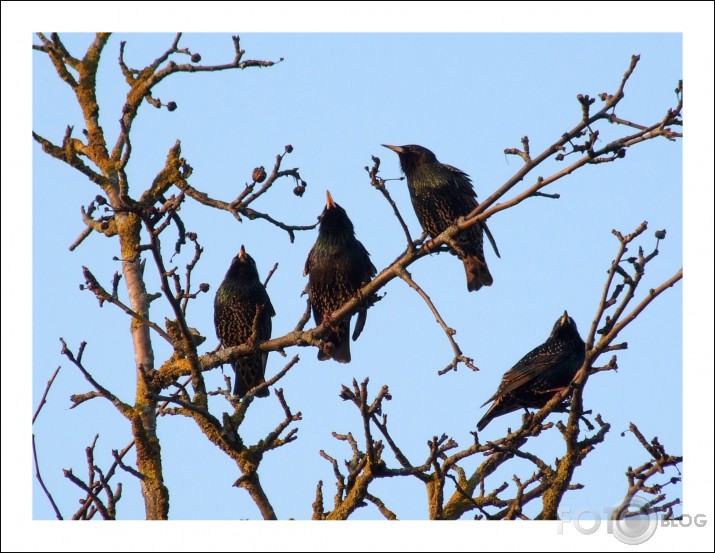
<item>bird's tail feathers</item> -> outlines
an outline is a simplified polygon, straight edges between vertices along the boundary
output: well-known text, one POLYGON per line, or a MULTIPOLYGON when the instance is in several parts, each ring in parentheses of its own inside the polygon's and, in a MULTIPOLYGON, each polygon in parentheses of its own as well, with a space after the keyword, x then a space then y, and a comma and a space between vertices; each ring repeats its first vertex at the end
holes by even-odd
POLYGON ((477 291, 483 286, 491 286, 493 282, 493 278, 484 260, 476 256, 468 256, 464 258, 464 263, 467 280, 468 291, 477 291))
POLYGON ((332 347, 332 351, 327 353, 321 349, 318 352, 318 360, 324 361, 322 360, 332 359, 341 363, 348 363, 351 361, 349 327, 349 322, 339 324, 338 332, 330 335, 326 340, 332 347))
MULTIPOLYGON (((264 376, 255 377, 254 375, 252 378, 248 375, 253 372, 252 368, 241 367, 237 365, 234 365, 235 377, 233 395, 242 398, 247 394, 249 390, 265 382, 264 376)), ((267 386, 255 394, 256 397, 267 397, 270 395, 270 391, 267 386)))
POLYGON ((526 406, 514 404, 507 400, 505 403, 503 400, 504 396, 497 398, 485 414, 480 420, 477 425, 478 431, 482 431, 494 418, 516 411, 522 408, 526 408, 526 406))
POLYGON ((497 410, 498 404, 495 402, 489 409, 485 414, 479 421, 477 425, 477 429, 481 432, 496 416, 498 416, 497 410))
POLYGON ((345 340, 337 344, 331 342, 334 348, 331 355, 329 355, 322 350, 318 350, 318 360, 324 361, 325 360, 332 359, 341 363, 349 363, 351 359, 349 344, 349 340, 345 340))

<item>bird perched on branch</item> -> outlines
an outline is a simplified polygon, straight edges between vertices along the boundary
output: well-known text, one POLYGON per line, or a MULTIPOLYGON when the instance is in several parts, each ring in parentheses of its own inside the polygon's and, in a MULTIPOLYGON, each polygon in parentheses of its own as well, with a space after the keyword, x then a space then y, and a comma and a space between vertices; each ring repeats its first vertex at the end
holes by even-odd
MULTIPOLYGON (((351 361, 349 336, 350 326, 350 318, 333 325, 329 316, 346 302, 354 297, 360 288, 369 282, 376 273, 376 269, 370 260, 368 250, 356 239, 353 225, 343 208, 334 202, 330 192, 326 192, 326 206, 319 218, 320 222, 318 237, 306 260, 304 275, 309 277, 308 288, 315 324, 326 323, 331 330, 324 339, 330 346, 318 352, 318 360, 331 358, 343 364, 351 361)), ((364 304, 359 311, 352 339, 356 340, 364 327, 368 305, 364 304)))
MULTIPOLYGON (((214 304, 214 320, 216 333, 221 345, 226 348, 240 345, 250 341, 255 328, 257 332, 257 341, 270 340, 272 328, 272 318, 275 312, 264 286, 260 281, 255 262, 242 245, 238 254, 234 257, 223 281, 217 291, 214 304)), ((268 352, 259 352, 235 360, 230 363, 236 373, 233 394, 242 398, 251 389, 264 382, 268 352)), ((267 397, 270 393, 267 387, 256 394, 257 397, 267 397)))
MULTIPOLYGON (((439 162, 433 152, 419 145, 396 146, 382 145, 398 154, 402 170, 406 177, 411 200, 417 217, 423 229, 434 239, 455 222, 460 217, 467 215, 478 206, 477 197, 468 175, 455 167, 439 162)), ((496 244, 485 222, 481 221, 462 231, 454 239, 449 251, 460 258, 464 264, 469 292, 478 290, 483 286, 489 286, 494 282, 483 253, 483 233, 486 233, 498 257, 500 257, 496 244)))
POLYGON ((585 344, 579 334, 574 321, 565 310, 563 314, 556 322, 548 339, 526 355, 504 375, 497 391, 483 406, 493 400, 492 405, 478 423, 477 427, 480 432, 496 417, 524 408, 541 409, 555 394, 568 386, 584 362, 585 356, 585 344))

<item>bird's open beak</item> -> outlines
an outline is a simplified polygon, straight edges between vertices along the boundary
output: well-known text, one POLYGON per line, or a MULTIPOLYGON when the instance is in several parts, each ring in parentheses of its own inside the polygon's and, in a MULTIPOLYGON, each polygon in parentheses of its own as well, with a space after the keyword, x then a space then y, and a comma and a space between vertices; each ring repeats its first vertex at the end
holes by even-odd
POLYGON ((336 204, 333 199, 329 191, 326 190, 326 208, 330 209, 331 208, 335 207, 336 204))
POLYGON ((239 260, 244 260, 246 255, 245 249, 243 245, 242 244, 239 253, 239 260))
POLYGON ((405 152, 404 148, 397 146, 392 145, 382 144, 382 146, 387 148, 399 154, 401 154, 405 152))

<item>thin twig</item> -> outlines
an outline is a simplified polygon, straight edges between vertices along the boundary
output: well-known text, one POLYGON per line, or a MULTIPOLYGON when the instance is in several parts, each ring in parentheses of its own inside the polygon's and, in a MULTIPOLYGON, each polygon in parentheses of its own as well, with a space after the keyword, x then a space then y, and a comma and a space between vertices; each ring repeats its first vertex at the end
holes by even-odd
MULTIPOLYGON (((388 202, 392 208, 395 215, 405 235, 409 252, 410 251, 414 250, 415 246, 412 239, 407 226, 396 204, 393 200, 385 186, 386 179, 378 177, 379 168, 381 163, 379 158, 375 156, 371 156, 373 163, 372 168, 365 167, 365 170, 368 172, 372 186, 379 191, 388 202)), ((402 180, 405 178, 401 176, 398 180, 402 180)))
POLYGON ((51 504, 58 520, 63 520, 63 517, 60 512, 51 494, 47 488, 41 476, 40 471, 35 442, 35 435, 33 432, 32 439, 33 457, 35 468, 35 475, 40 485, 51 504))
POLYGON ((459 362, 461 362, 474 371, 480 370, 473 364, 473 359, 464 356, 460 348, 453 337, 457 332, 446 324, 428 295, 424 291, 411 277, 410 273, 406 269, 399 268, 396 273, 413 289, 420 295, 428 306, 446 335, 452 347, 455 356, 450 365, 437 373, 441 375, 451 370, 455 370, 459 362))
POLYGON ((80 371, 88 382, 94 387, 96 391, 109 401, 126 417, 131 417, 133 413, 132 408, 127 404, 123 402, 116 396, 97 382, 90 373, 86 370, 81 361, 86 342, 81 342, 77 359, 67 345, 63 338, 59 338, 62 345, 61 353, 67 357, 80 371))
POLYGON ((151 328, 169 343, 173 345, 173 341, 167 333, 157 325, 125 304, 115 296, 107 292, 99 283, 95 276, 90 272, 88 268, 83 266, 82 268, 86 283, 85 285, 87 289, 95 294, 101 303, 105 301, 115 305, 127 314, 143 324, 151 328))
POLYGON ((267 287, 268 283, 273 275, 277 269, 279 265, 277 261, 270 271, 269 271, 263 284, 264 288, 267 287))
POLYGON ((32 419, 32 425, 35 421, 44 405, 45 405, 47 396, 52 385, 61 367, 59 365, 48 381, 44 392, 32 419))
POLYGON ((387 508, 383 502, 377 497, 367 492, 365 498, 376 506, 382 515, 388 520, 398 520, 394 512, 387 508))
POLYGON ((93 229, 88 225, 77 238, 69 247, 69 251, 74 251, 84 240, 86 238, 90 235, 93 229))

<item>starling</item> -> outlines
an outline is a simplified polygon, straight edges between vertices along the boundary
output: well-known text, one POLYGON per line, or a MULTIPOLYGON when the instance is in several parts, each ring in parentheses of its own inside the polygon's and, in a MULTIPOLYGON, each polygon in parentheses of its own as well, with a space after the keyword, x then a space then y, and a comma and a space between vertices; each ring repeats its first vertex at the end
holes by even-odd
MULTIPOLYGON (((351 361, 349 336, 350 328, 350 318, 332 326, 328 316, 357 294, 357 292, 363 285, 367 284, 376 273, 376 269, 370 260, 368 251, 355 237, 353 225, 343 208, 335 202, 328 191, 326 206, 319 218, 320 222, 318 237, 306 260, 304 275, 309 275, 308 290, 314 318, 316 324, 327 322, 331 330, 324 340, 333 346, 318 352, 318 360, 331 358, 343 364, 351 361)), ((356 340, 364 327, 368 306, 364 305, 360 310, 352 338, 356 340)))
MULTIPOLYGON (((248 255, 242 245, 239 252, 233 259, 230 267, 216 294, 214 305, 214 320, 217 337, 223 347, 232 347, 246 343, 252 335, 257 311, 261 310, 258 316, 257 327, 258 341, 271 339, 272 319, 275 312, 265 288, 259 278, 255 263, 252 257, 248 255)), ((233 395, 243 398, 250 389, 264 382, 264 378, 268 352, 260 352, 243 357, 231 362, 233 368, 236 374, 233 395)), ((266 398, 270 393, 268 388, 265 388, 255 395, 266 398)))
POLYGON ((556 322, 548 339, 526 355, 504 375, 497 391, 483 406, 492 401, 494 402, 477 426, 479 431, 483 430, 493 418, 524 408, 540 409, 558 392, 567 387, 583 364, 585 356, 585 345, 579 334, 574 321, 565 310, 563 314, 556 322))
MULTIPOLYGON (((455 167, 439 162, 433 152, 419 145, 408 145, 402 146, 382 145, 398 154, 402 170, 406 177, 411 200, 417 217, 423 229, 434 239, 456 221, 460 217, 467 215, 478 206, 475 192, 468 175, 455 167)), ((451 253, 458 256, 464 264, 469 292, 478 290, 483 286, 489 286, 494 282, 486 263, 483 250, 483 233, 485 231, 498 257, 499 253, 493 238, 485 222, 482 221, 464 230, 454 238, 454 248, 450 248, 451 253)))

